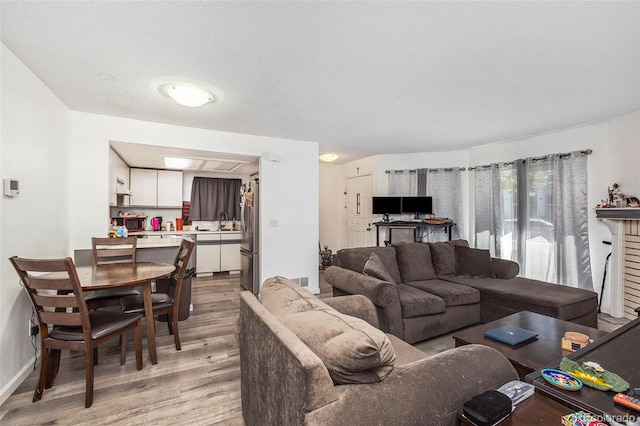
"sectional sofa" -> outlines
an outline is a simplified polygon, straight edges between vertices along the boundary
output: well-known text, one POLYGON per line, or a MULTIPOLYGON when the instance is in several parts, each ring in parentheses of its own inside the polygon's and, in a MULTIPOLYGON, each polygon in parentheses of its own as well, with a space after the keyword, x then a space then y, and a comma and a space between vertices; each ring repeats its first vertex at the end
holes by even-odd
POLYGON ((262 287, 259 300, 249 292, 240 293, 240 311, 236 331, 240 356, 242 413, 247 425, 457 425, 457 412, 465 401, 476 395, 518 378, 514 368, 504 356, 494 349, 481 345, 468 345, 429 356, 407 343, 378 329, 377 313, 370 300, 362 296, 335 297, 321 301, 305 289, 282 277, 267 279, 262 287))
POLYGON ((410 343, 421 341, 480 322, 489 322, 513 313, 526 310, 597 328, 597 294, 592 291, 519 277, 519 266, 515 262, 491 257, 488 251, 470 248, 466 240, 454 240, 449 242, 427 243, 402 243, 384 247, 365 247, 339 250, 336 257, 338 263, 325 271, 325 280, 333 286, 333 296, 361 294, 370 299, 377 309, 382 329, 410 343))

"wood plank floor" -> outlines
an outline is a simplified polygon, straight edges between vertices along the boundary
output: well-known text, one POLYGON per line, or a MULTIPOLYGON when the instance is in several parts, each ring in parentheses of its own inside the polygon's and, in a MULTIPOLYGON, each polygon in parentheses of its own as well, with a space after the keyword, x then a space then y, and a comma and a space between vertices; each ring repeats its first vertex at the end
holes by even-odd
MULTIPOLYGON (((188 319, 180 323, 182 351, 177 351, 164 323, 157 322, 158 365, 150 364, 145 344, 143 370, 137 372, 131 340, 125 367, 119 365, 119 349, 115 344, 99 349, 99 364, 95 370, 94 402, 91 408, 84 409, 84 356, 63 350, 59 374, 52 388, 46 389, 42 399, 36 403, 30 402, 39 376, 36 369, 0 408, 0 425, 79 425, 114 424, 141 425, 242 425, 239 356, 234 334, 235 322, 238 310, 239 275, 220 274, 213 277, 192 279, 192 296, 194 310, 188 319)), ((453 340, 448 334, 416 345, 425 352, 431 354, 454 348, 453 340)), ((626 322, 602 315, 599 327, 609 331, 626 322)), ((320 298, 331 297, 331 289, 320 272, 320 298)))

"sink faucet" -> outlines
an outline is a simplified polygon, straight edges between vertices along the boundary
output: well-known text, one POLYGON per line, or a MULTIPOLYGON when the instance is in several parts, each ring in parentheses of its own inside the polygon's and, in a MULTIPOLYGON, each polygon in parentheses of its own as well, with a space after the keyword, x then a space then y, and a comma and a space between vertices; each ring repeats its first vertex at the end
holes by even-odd
POLYGON ((220 215, 218 229, 219 230, 223 229, 226 225, 226 223, 228 220, 228 215, 226 212, 222 212, 220 215))

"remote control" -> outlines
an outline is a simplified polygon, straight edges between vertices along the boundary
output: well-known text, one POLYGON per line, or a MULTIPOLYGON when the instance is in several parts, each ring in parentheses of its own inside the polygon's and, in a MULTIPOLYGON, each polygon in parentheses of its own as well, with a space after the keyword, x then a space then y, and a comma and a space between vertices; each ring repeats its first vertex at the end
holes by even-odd
POLYGON ((616 403, 632 409, 636 411, 640 412, 640 399, 632 397, 623 393, 619 393, 614 396, 614 402, 616 403))

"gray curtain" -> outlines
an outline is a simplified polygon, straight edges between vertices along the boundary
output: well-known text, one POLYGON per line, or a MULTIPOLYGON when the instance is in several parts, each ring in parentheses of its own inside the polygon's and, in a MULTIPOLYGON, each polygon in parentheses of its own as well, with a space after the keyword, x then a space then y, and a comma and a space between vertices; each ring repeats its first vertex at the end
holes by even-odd
MULTIPOLYGON (((426 180, 426 194, 417 194, 431 196, 433 200, 433 211, 436 217, 447 218, 452 219, 456 226, 452 228, 452 233, 457 234, 454 238, 459 237, 462 232, 461 223, 462 215, 461 168, 448 168, 428 169, 426 180)), ((450 237, 438 228, 434 228, 429 237, 428 241, 447 241, 450 237)))
POLYGON ((240 219, 240 188, 242 184, 241 179, 208 178, 206 177, 194 177, 192 186, 190 210, 191 220, 210 221, 214 221, 219 220, 223 212, 227 213, 229 219, 240 219))
POLYGON ((510 163, 498 164, 475 168, 475 247, 489 249, 494 256, 517 261, 520 265, 520 274, 525 277, 593 290, 589 253, 587 193, 587 156, 582 152, 577 151, 567 154, 551 154, 544 157, 521 159, 510 163))

